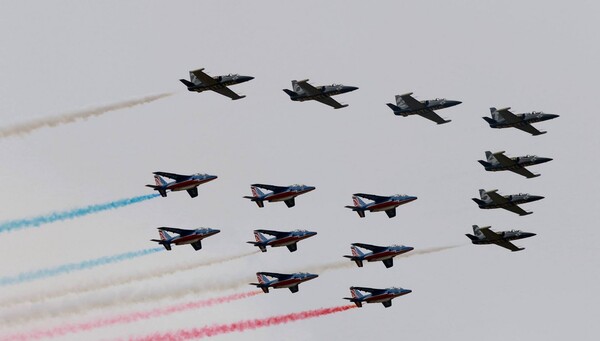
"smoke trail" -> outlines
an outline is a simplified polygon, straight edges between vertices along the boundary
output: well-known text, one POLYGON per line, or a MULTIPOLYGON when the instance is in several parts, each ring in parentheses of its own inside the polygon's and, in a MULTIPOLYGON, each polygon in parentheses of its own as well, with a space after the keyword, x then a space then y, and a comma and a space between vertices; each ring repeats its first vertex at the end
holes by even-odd
POLYGON ((226 324, 213 325, 199 328, 179 330, 174 332, 156 333, 141 337, 131 337, 129 341, 153 341, 176 340, 184 340, 208 337, 235 332, 239 332, 277 325, 290 323, 295 321, 308 319, 336 313, 356 308, 355 304, 335 307, 319 309, 281 315, 260 319, 247 320, 226 324))
POLYGON ((7 308, 19 304, 35 304, 55 299, 65 298, 66 296, 79 295, 101 290, 117 286, 125 285, 141 281, 160 278, 172 275, 178 272, 192 270, 203 267, 215 265, 249 256, 260 251, 251 251, 224 257, 199 261, 191 263, 172 266, 165 268, 153 269, 152 271, 144 273, 131 273, 123 277, 113 279, 109 278, 95 279, 93 283, 81 284, 69 287, 63 286, 61 290, 53 293, 39 293, 37 297, 23 298, 13 298, 0 303, 1 308, 7 308))
POLYGON ((87 260, 81 262, 64 264, 59 266, 21 273, 15 276, 4 277, 0 277, 0 286, 7 286, 60 275, 76 271, 89 269, 100 266, 123 261, 155 253, 163 250, 162 247, 129 252, 87 260))
POLYGON ((122 199, 106 203, 90 205, 85 207, 72 209, 71 210, 54 212, 48 214, 35 217, 8 221, 0 224, 0 233, 34 227, 38 227, 41 225, 59 221, 67 220, 107 210, 114 209, 130 205, 158 197, 160 195, 155 193, 155 194, 144 195, 130 198, 122 199))
POLYGON ((9 137, 15 135, 23 135, 44 127, 54 127, 60 125, 74 122, 78 120, 86 119, 95 116, 99 116, 108 112, 132 107, 143 104, 149 103, 172 95, 172 93, 164 93, 162 94, 148 96, 137 99, 120 102, 113 104, 66 114, 58 116, 40 119, 16 125, 2 129, 0 129, 0 138, 9 137))
POLYGON ((262 293, 262 291, 252 291, 248 292, 238 293, 226 296, 213 298, 164 307, 145 311, 141 311, 117 315, 112 317, 102 318, 87 322, 74 324, 67 324, 44 330, 31 331, 2 337, 1 341, 18 340, 22 341, 61 336, 74 333, 86 331, 118 324, 125 324, 147 319, 159 317, 189 310, 203 308, 226 303, 251 297, 262 293))

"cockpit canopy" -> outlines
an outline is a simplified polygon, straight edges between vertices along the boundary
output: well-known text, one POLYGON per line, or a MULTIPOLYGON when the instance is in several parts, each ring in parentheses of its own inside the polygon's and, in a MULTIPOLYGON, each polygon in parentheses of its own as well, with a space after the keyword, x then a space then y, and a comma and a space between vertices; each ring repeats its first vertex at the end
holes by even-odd
POLYGON ((305 233, 308 232, 307 230, 303 229, 296 229, 291 232, 305 233))
POLYGON ((197 173, 192 175, 194 175, 195 176, 202 177, 206 177, 209 175, 205 173, 197 173))

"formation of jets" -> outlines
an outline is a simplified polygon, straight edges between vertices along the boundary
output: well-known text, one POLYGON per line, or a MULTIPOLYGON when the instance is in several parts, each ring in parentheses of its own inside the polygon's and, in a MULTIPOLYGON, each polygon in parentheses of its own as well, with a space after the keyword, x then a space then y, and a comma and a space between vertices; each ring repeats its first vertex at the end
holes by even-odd
MULTIPOLYGON (((386 103, 395 115, 404 117, 417 115, 439 124, 451 122, 439 116, 435 111, 459 105, 460 101, 439 98, 421 101, 414 98, 412 92, 396 96, 396 104, 386 103)), ((337 109, 349 106, 335 101, 332 96, 355 91, 358 87, 339 84, 313 86, 306 80, 292 80, 292 90, 283 89, 293 102, 316 101, 337 109)), ((190 80, 179 80, 192 92, 213 91, 235 100, 246 97, 230 90, 229 86, 249 81, 254 77, 235 74, 212 77, 199 69, 190 71, 190 80)), ((527 167, 549 162, 551 158, 530 155, 515 157, 507 157, 504 151, 495 152, 485 151, 486 160, 477 160, 488 172, 510 171, 529 179, 541 176, 528 171, 527 167)), ((416 200, 416 196, 398 194, 389 196, 361 193, 353 193, 353 206, 345 206, 364 218, 366 212, 385 212, 389 218, 395 217, 397 207, 416 200)), ((163 172, 154 172, 155 184, 147 186, 159 192, 162 197, 166 197, 168 192, 187 191, 191 198, 198 197, 198 186, 216 179, 216 175, 202 174, 185 175, 163 172), (168 183, 163 177, 174 180, 168 183)), ((382 262, 387 269, 393 267, 393 258, 413 250, 411 246, 395 245, 382 246, 363 243, 352 243, 350 255, 343 255, 360 268, 367 262, 382 262)), ((483 117, 492 129, 513 127, 535 135, 545 134, 530 124, 555 118, 559 115, 535 112, 514 115, 508 108, 502 109, 490 108, 491 117, 483 117)), ((284 202, 289 209, 296 205, 296 197, 314 190, 314 186, 301 185, 279 186, 267 184, 251 184, 252 196, 242 196, 263 208, 265 202, 284 202)), ((299 241, 315 236, 317 232, 303 230, 283 231, 256 229, 254 233, 255 240, 246 242, 266 252, 268 247, 285 247, 291 252, 297 251, 299 241)), ((220 232, 220 230, 208 228, 186 229, 167 227, 158 227, 160 239, 151 239, 171 251, 172 245, 190 245, 196 250, 202 249, 202 240, 220 232), (169 236, 169 232, 177 235, 169 236)), ((481 209, 502 208, 522 216, 533 213, 522 210, 518 205, 544 199, 540 196, 525 194, 499 195, 496 190, 480 190, 480 198, 472 198, 481 209)), ((465 234, 474 245, 494 244, 513 251, 520 251, 524 249, 513 245, 511 241, 536 236, 532 233, 515 230, 495 232, 489 228, 473 225, 473 234, 465 234)), ((317 274, 299 272, 295 273, 256 272, 258 283, 249 283, 268 293, 270 289, 288 288, 292 293, 298 292, 301 283, 317 278, 317 274)), ((364 303, 382 303, 385 308, 392 306, 392 299, 413 292, 408 289, 394 287, 376 288, 351 286, 351 297, 344 297, 361 308, 364 303)))

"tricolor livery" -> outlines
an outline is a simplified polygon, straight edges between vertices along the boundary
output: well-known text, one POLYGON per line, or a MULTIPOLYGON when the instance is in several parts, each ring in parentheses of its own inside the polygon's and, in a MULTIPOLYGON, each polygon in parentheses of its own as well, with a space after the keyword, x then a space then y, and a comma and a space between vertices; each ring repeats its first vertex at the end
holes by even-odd
POLYGON ((239 95, 228 88, 228 86, 246 82, 255 78, 253 77, 234 74, 212 77, 203 72, 204 68, 195 70, 189 72, 190 76, 190 81, 183 79, 179 79, 183 84, 187 86, 188 90, 194 92, 214 91, 220 94, 228 97, 234 100, 240 99, 246 97, 243 95, 239 95))
POLYGON ((412 92, 401 95, 396 95, 396 105, 387 102, 387 106, 393 110, 395 115, 406 117, 412 115, 417 115, 437 123, 438 124, 442 124, 450 122, 452 120, 445 120, 435 113, 434 110, 442 109, 454 106, 463 103, 459 101, 442 99, 438 98, 431 100, 419 101, 412 97, 412 92))
POLYGON ((382 303, 385 308, 390 307, 394 298, 408 294, 413 290, 394 287, 389 288, 381 289, 362 287, 350 287, 350 289, 352 296, 351 298, 343 298, 355 303, 357 307, 362 307, 362 303, 382 303))
POLYGON ((297 249, 297 243, 300 241, 313 236, 318 233, 305 230, 296 230, 288 232, 278 231, 260 229, 254 231, 256 241, 248 241, 248 243, 258 247, 263 252, 267 251, 266 246, 277 247, 287 247, 290 252, 295 252, 297 249), (269 238, 264 235, 266 234, 274 237, 269 238))
POLYGON ((293 293, 298 292, 300 283, 319 277, 317 274, 303 273, 298 273, 286 274, 267 272, 257 272, 256 275, 259 283, 249 283, 262 289, 266 293, 268 293, 270 288, 278 289, 283 288, 287 288, 293 293), (270 279, 270 277, 274 279, 270 279))
POLYGON ((167 190, 174 192, 177 191, 187 191, 191 198, 197 197, 198 193, 198 186, 218 178, 216 175, 202 174, 185 175, 163 172, 153 172, 156 185, 147 185, 145 186, 150 187, 159 192, 162 197, 167 197, 167 190), (166 177, 175 180, 171 182, 165 181, 162 177, 166 177))
POLYGON ((524 250, 524 248, 519 248, 509 241, 527 238, 537 235, 534 233, 524 232, 517 230, 495 232, 490 230, 490 226, 480 228, 476 225, 473 225, 473 229, 474 235, 466 234, 467 237, 471 240, 473 244, 478 245, 494 244, 510 250, 514 252, 524 250))
POLYGON ((244 196, 244 198, 249 199, 257 204, 260 208, 264 207, 264 201, 273 202, 280 202, 282 201, 290 208, 295 206, 295 198, 298 196, 316 189, 312 186, 300 185, 297 184, 289 186, 278 186, 263 184, 252 184, 251 186, 252 196, 244 196), (265 194, 261 189, 271 191, 265 194))
POLYGON ((523 216, 531 214, 534 212, 527 212, 517 205, 522 204, 540 200, 544 198, 543 196, 532 195, 524 193, 503 196, 497 193, 497 189, 487 191, 479 189, 481 199, 473 198, 471 199, 476 202, 481 209, 492 209, 501 208, 523 216))
POLYGON ((492 117, 481 117, 488 123, 491 128, 508 128, 513 127, 529 133, 535 136, 547 133, 546 132, 542 132, 532 126, 532 123, 544 121, 559 117, 559 115, 540 112, 536 112, 517 114, 516 115, 509 111, 510 107, 499 109, 499 110, 493 107, 489 109, 492 117))
POLYGON ((171 245, 184 245, 189 244, 196 250, 200 250, 202 246, 201 240, 216 234, 221 230, 208 228, 192 229, 184 229, 168 227, 158 227, 160 239, 152 239, 151 241, 157 242, 162 245, 168 250, 171 250, 171 245), (167 232, 170 232, 178 234, 178 236, 171 237, 167 232))
POLYGON ((349 106, 346 104, 343 105, 331 98, 331 96, 350 92, 358 89, 357 87, 349 86, 345 86, 341 84, 334 84, 314 87, 308 83, 308 79, 299 81, 291 80, 293 89, 294 90, 284 89, 282 90, 287 93, 292 101, 299 101, 301 102, 311 100, 315 100, 322 103, 337 109, 343 108, 349 106))
POLYGON ((382 261, 386 268, 389 268, 393 266, 393 257, 394 257, 413 250, 413 247, 399 245, 385 246, 381 246, 359 243, 353 243, 351 247, 352 255, 344 255, 344 257, 348 258, 356 263, 358 267, 363 267, 363 262, 365 261, 369 262, 382 261), (367 249, 372 252, 363 253, 359 248, 367 249))
POLYGON ((396 217, 396 207, 413 201, 418 198, 414 196, 402 195, 398 194, 390 196, 381 196, 370 194, 360 193, 356 193, 352 195, 354 206, 344 206, 357 212, 361 218, 365 218, 365 211, 374 212, 379 212, 384 211, 389 218, 396 217), (365 203, 362 198, 373 201, 369 203, 365 203))
POLYGON ((486 171, 490 171, 494 172, 499 171, 505 171, 507 170, 523 176, 527 178, 532 178, 540 176, 540 174, 534 174, 525 168, 526 167, 552 161, 552 158, 540 157, 533 155, 529 155, 510 158, 504 155, 504 151, 493 153, 486 151, 485 153, 487 161, 478 160, 479 163, 484 166, 486 171))

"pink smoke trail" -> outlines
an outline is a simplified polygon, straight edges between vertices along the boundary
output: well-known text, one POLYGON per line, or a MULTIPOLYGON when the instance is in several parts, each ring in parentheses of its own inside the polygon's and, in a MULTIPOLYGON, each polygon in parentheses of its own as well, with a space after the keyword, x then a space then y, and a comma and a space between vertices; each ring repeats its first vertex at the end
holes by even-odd
POLYGON ((162 333, 157 333, 141 337, 131 337, 129 341, 149 341, 182 340, 195 339, 208 337, 235 332, 239 332, 288 323, 301 320, 318 317, 345 311, 356 307, 355 304, 335 307, 318 309, 270 317, 262 319, 245 320, 227 324, 214 325, 198 328, 162 333))
POLYGON ((53 328, 22 333, 18 334, 8 335, 1 338, 2 341, 15 340, 25 341, 26 340, 36 340, 44 338, 56 337, 79 332, 88 331, 95 329, 112 325, 130 323, 141 320, 163 316, 188 310, 209 307, 214 305, 227 303, 233 301, 255 296, 262 293, 262 291, 251 291, 192 302, 175 305, 163 308, 156 308, 151 310, 128 313, 106 318, 102 318, 82 323, 61 325, 53 328))

